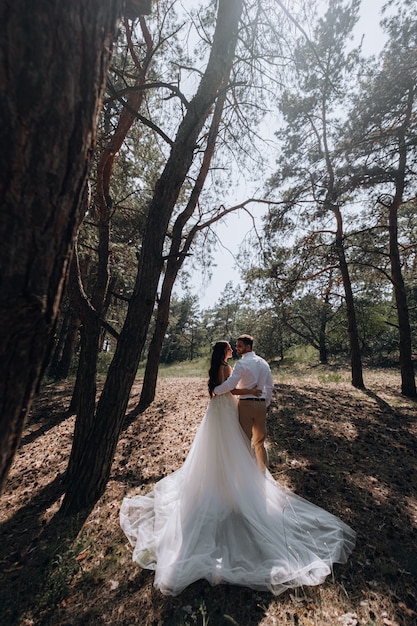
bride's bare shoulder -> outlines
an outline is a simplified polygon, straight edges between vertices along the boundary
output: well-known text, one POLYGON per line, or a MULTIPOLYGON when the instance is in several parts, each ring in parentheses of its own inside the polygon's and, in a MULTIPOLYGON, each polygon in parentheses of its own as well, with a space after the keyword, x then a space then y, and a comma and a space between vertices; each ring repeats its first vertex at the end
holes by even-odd
POLYGON ((219 383, 221 383, 225 381, 230 375, 232 371, 232 368, 227 364, 222 364, 219 369, 219 383))

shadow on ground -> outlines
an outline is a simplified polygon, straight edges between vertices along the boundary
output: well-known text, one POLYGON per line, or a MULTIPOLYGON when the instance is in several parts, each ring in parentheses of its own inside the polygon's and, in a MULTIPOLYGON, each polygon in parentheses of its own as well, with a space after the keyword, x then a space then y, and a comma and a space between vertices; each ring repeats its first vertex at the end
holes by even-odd
MULTIPOLYGON (((368 626, 411 626, 417 623, 417 559, 416 536, 417 516, 415 404, 394 394, 388 397, 378 388, 366 391, 353 390, 349 385, 277 384, 269 418, 271 473, 302 496, 337 515, 357 531, 357 546, 347 565, 336 567, 334 578, 320 587, 284 594, 278 598, 243 588, 224 585, 213 588, 203 581, 196 582, 176 598, 164 597, 153 589, 153 573, 133 565, 117 520, 120 500, 133 487, 147 489, 164 474, 180 466, 188 450, 206 403, 206 398, 190 403, 178 404, 178 398, 164 382, 162 398, 124 429, 107 492, 90 514, 63 521, 56 513, 63 490, 63 473, 42 465, 35 477, 29 473, 30 447, 45 440, 51 430, 64 428, 65 416, 59 403, 48 412, 44 404, 33 417, 23 440, 20 459, 16 459, 15 475, 5 496, 7 514, 1 527, 0 554, 0 626, 131 624, 146 626, 250 626, 263 625, 326 626, 362 624, 368 626), (41 422, 36 439, 29 429, 41 422), (351 615, 351 622, 341 621, 342 616, 351 615)), ((70 448, 70 434, 60 430, 63 439, 49 438, 45 455, 52 455, 53 441, 67 458, 70 448)))

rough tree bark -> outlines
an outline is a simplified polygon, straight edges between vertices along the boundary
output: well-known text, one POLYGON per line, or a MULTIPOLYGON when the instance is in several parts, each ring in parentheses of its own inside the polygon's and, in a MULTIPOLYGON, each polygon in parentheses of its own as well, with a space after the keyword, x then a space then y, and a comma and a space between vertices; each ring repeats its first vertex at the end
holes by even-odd
POLYGON ((335 183, 335 173, 331 158, 328 144, 326 110, 326 100, 324 96, 322 103, 323 135, 323 143, 328 179, 325 203, 326 207, 333 212, 336 222, 336 227, 335 246, 344 289, 348 326, 347 330, 350 344, 351 376, 352 376, 351 382, 354 387, 360 388, 364 388, 363 371, 354 298, 348 264, 346 258, 344 241, 343 220, 340 208, 336 201, 338 194, 335 183))
POLYGON ((49 364, 48 375, 56 380, 59 379, 58 369, 60 365, 67 341, 67 337, 72 324, 73 312, 67 307, 63 312, 61 310, 59 332, 55 333, 54 347, 51 359, 49 364))
POLYGON ((153 401, 155 397, 159 366, 163 343, 169 320, 170 305, 173 287, 179 271, 190 249, 197 232, 215 221, 213 220, 190 229, 183 242, 183 234, 184 228, 194 212, 206 180, 214 153, 226 97, 227 80, 229 79, 232 66, 232 58, 224 78, 224 88, 217 100, 207 139, 207 144, 198 176, 185 209, 177 218, 173 227, 171 243, 159 300, 154 332, 152 338, 148 353, 140 399, 135 411, 136 415, 147 408, 153 401))
POLYGON ((62 380, 68 378, 76 344, 80 329, 81 321, 79 317, 73 312, 70 321, 63 348, 61 357, 56 367, 54 374, 55 380, 62 380))
POLYGON ((390 208, 389 215, 390 251, 391 273, 391 279, 393 284, 397 311, 399 334, 399 348, 401 379, 401 393, 408 397, 417 397, 413 360, 412 357, 412 348, 411 331, 406 290, 401 268, 401 262, 398 247, 397 234, 397 223, 396 214, 398 210, 394 202, 390 208))
POLYGON ((219 0, 216 25, 212 47, 207 66, 196 93, 191 101, 178 131, 165 167, 156 185, 154 196, 151 202, 139 258, 137 278, 125 321, 98 405, 93 426, 86 440, 80 443, 82 447, 81 462, 71 473, 71 477, 61 509, 65 515, 93 505, 104 491, 108 481, 117 443, 122 428, 129 396, 144 345, 155 302, 158 284, 163 266, 163 246, 168 225, 180 191, 193 159, 199 135, 222 86, 229 63, 229 59, 234 56, 238 26, 242 10, 243 0, 219 0))
POLYGON ((399 334, 399 352, 401 379, 401 393, 406 396, 413 398, 417 396, 414 367, 412 356, 412 338, 406 289, 402 273, 400 256, 398 246, 398 222, 397 217, 399 204, 397 194, 389 208, 389 253, 391 269, 391 278, 394 290, 397 314, 399 334))
POLYGON ((3 1, 0 6, 0 240, 0 259, 0 489, 4 486, 41 374, 50 343, 76 230, 82 217, 83 200, 99 104, 105 81, 121 0, 100 0, 63 2, 55 0, 38 5, 34 11, 28 12, 28 4, 25 0, 3 1))
POLYGON ((408 397, 417 397, 414 368, 412 356, 412 340, 407 297, 406 289, 402 272, 401 261, 398 243, 398 210, 403 201, 406 173, 407 150, 406 129, 413 114, 413 103, 415 95, 415 86, 411 84, 408 93, 407 109, 404 122, 397 132, 399 151, 399 162, 395 182, 395 194, 388 208, 389 254, 391 270, 391 278, 394 290, 397 312, 399 332, 399 349, 401 380, 401 393, 408 397))
MULTIPOLYGON (((100 156, 97 166, 95 208, 97 215, 98 239, 98 248, 96 278, 90 300, 91 308, 81 301, 84 295, 83 290, 75 288, 81 284, 81 275, 72 279, 73 302, 83 320, 80 356, 76 382, 70 409, 77 414, 72 450, 66 478, 71 479, 71 474, 79 464, 80 460, 77 455, 81 453, 84 439, 88 436, 94 418, 97 387, 97 364, 102 332, 101 320, 105 319, 110 301, 108 294, 110 279, 109 261, 110 251, 110 230, 113 207, 110 190, 115 161, 128 132, 137 118, 136 112, 141 108, 145 91, 139 88, 144 85, 148 69, 154 53, 154 45, 144 17, 140 17, 139 21, 146 49, 143 59, 139 60, 136 55, 132 52, 137 72, 137 77, 133 88, 127 101, 127 106, 122 109, 117 126, 100 156)), ((127 22, 125 25, 128 39, 132 51, 131 34, 127 22)), ((75 273, 78 264, 73 264, 72 268, 75 273)))
POLYGON ((335 245, 344 289, 348 326, 347 330, 349 339, 350 349, 351 371, 352 378, 351 382, 354 387, 360 388, 364 388, 363 372, 361 354, 353 292, 348 265, 346 259, 343 237, 343 222, 340 208, 335 205, 332 209, 336 218, 337 226, 335 245))
POLYGON ((328 364, 328 357, 326 339, 326 332, 329 314, 330 286, 332 282, 330 278, 330 283, 325 292, 322 304, 320 315, 319 342, 319 360, 321 364, 328 364))

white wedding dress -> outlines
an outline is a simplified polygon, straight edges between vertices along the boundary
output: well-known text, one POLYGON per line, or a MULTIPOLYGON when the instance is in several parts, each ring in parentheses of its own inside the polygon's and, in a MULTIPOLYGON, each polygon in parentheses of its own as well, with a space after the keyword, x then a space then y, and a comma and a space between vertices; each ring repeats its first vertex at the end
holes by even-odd
POLYGON ((268 590, 277 595, 289 588, 322 583, 331 570, 333 563, 344 563, 355 546, 355 532, 340 519, 279 485, 268 471, 261 473, 247 439, 238 421, 237 400, 229 393, 211 399, 188 455, 182 467, 158 482, 148 495, 123 499, 120 513, 120 523, 133 548, 133 560, 142 567, 155 570, 155 585, 163 594, 176 595, 197 579, 207 579, 211 584, 226 583, 245 586, 258 590, 268 590))

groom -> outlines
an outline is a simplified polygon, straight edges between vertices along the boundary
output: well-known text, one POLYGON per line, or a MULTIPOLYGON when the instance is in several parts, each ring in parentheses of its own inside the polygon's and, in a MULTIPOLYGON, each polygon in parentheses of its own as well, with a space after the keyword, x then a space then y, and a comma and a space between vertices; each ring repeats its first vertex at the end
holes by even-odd
POLYGON ((266 413, 272 397, 273 384, 271 371, 267 362, 252 351, 253 339, 250 335, 242 334, 238 339, 236 345, 236 351, 242 357, 235 365, 231 376, 220 385, 215 387, 214 392, 217 396, 230 391, 236 388, 261 389, 263 393, 259 397, 248 395, 240 397, 238 403, 240 424, 248 437, 253 443, 258 466, 263 471, 268 464, 267 454, 264 444, 266 436, 266 413))

